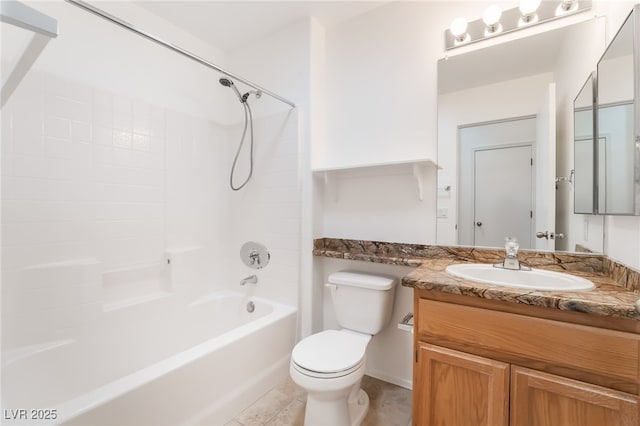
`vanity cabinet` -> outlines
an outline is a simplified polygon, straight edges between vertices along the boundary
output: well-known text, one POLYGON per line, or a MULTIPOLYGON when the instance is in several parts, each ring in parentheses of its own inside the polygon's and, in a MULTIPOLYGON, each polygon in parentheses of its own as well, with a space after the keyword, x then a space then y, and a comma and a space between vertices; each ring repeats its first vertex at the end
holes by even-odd
POLYGON ((415 344, 413 426, 440 425, 536 425, 603 425, 638 426, 640 419, 640 336, 633 321, 613 324, 611 329, 603 318, 594 321, 598 326, 589 325, 589 316, 570 312, 554 313, 552 309, 538 308, 415 289, 415 344))
POLYGON ((573 425, 588 426, 617 425, 638 425, 638 402, 635 396, 574 380, 520 367, 512 367, 511 376, 511 425, 516 426, 573 425))
POLYGON ((417 351, 417 361, 415 366, 414 397, 414 424, 423 425, 454 425, 507 426, 509 409, 509 364, 425 343, 419 341, 417 351))

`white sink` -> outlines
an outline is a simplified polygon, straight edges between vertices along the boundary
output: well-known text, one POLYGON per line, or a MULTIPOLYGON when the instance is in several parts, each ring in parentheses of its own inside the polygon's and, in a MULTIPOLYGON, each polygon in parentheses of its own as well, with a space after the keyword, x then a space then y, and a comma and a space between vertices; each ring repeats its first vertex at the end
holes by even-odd
POLYGON ((521 270, 512 270, 497 268, 490 264, 454 264, 446 267, 446 272, 457 277, 481 283, 516 288, 546 291, 581 291, 593 289, 595 285, 590 281, 583 278, 563 273, 538 269, 533 269, 529 271, 521 270))

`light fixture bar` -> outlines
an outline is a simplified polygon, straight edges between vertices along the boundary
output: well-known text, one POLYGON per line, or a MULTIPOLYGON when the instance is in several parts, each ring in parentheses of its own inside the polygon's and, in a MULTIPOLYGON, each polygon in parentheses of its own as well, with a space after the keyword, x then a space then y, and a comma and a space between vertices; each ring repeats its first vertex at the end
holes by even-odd
POLYGON ((445 30, 445 49, 449 50, 476 42, 484 40, 522 29, 531 27, 538 24, 589 10, 592 6, 592 0, 577 0, 570 2, 560 0, 558 1, 542 1, 535 13, 538 19, 529 23, 521 21, 522 13, 519 7, 517 7, 503 11, 499 23, 495 25, 500 25, 500 31, 491 32, 486 31, 487 27, 483 19, 479 19, 468 22, 464 41, 459 41, 464 38, 460 36, 456 37, 451 33, 450 29, 445 30))

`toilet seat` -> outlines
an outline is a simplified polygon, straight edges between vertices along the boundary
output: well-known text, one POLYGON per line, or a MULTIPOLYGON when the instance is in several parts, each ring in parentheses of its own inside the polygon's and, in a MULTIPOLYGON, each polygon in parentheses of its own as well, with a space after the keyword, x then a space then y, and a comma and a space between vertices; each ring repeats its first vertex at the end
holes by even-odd
POLYGON ((313 377, 324 378, 340 377, 351 373, 361 367, 364 362, 366 349, 370 336, 345 330, 327 330, 308 337, 299 342, 292 351, 292 365, 302 374, 313 377))
POLYGON ((339 378, 350 374, 354 372, 360 368, 364 365, 364 357, 358 364, 348 369, 342 371, 329 373, 324 373, 306 369, 296 364, 295 361, 291 364, 293 368, 301 374, 309 377, 323 379, 339 378))

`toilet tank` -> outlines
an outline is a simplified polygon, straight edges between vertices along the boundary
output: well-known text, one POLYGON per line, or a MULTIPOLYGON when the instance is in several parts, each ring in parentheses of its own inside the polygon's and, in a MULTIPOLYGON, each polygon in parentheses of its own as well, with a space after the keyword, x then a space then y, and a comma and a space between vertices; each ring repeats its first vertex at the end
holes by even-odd
POLYGON ((373 275, 355 272, 341 271, 329 275, 327 285, 330 289, 333 304, 338 324, 343 328, 373 335, 377 334, 390 320, 392 312, 397 281, 395 278, 378 275, 373 275))

